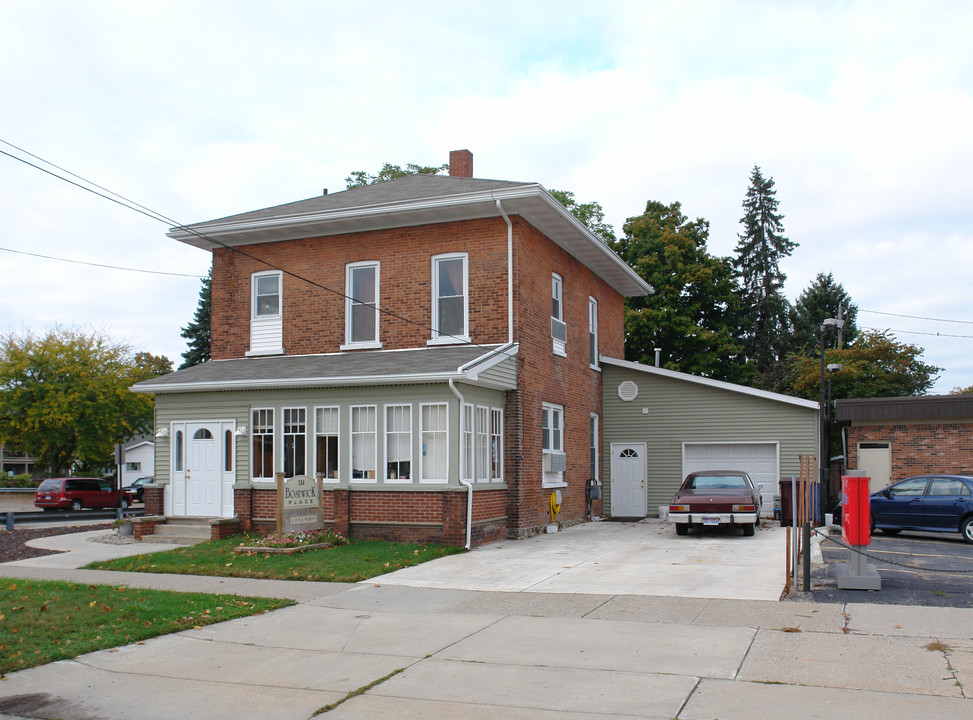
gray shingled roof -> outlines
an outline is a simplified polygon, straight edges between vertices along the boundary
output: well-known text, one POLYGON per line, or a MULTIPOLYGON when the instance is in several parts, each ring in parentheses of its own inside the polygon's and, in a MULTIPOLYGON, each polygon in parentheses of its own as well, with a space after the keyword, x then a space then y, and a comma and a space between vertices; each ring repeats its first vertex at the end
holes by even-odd
POLYGON ((304 214, 393 204, 433 198, 445 198, 470 193, 478 193, 518 187, 529 187, 534 183, 525 183, 422 174, 408 176, 394 180, 328 194, 208 221, 188 226, 203 232, 207 226, 229 222, 287 218, 304 214))
POLYGON ((314 387, 444 382, 451 378, 457 380, 467 379, 469 367, 517 355, 516 347, 463 345, 403 350, 381 350, 298 356, 256 357, 211 361, 136 384, 132 388, 136 392, 157 393, 292 387, 314 387), (505 348, 503 356, 497 353, 498 348, 505 348))

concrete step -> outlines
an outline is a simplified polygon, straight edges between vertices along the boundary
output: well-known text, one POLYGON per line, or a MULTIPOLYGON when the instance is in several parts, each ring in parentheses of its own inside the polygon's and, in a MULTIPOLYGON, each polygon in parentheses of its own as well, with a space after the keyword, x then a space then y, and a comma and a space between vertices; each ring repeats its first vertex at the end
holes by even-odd
POLYGON ((211 529, 209 525, 173 524, 167 523, 158 525, 155 528, 154 535, 159 536, 172 537, 176 536, 185 537, 190 537, 208 540, 211 536, 211 529))
POLYGON ((152 543, 180 545, 193 545, 208 541, 210 537, 202 538, 193 536, 163 535, 154 534, 143 537, 143 541, 152 543))

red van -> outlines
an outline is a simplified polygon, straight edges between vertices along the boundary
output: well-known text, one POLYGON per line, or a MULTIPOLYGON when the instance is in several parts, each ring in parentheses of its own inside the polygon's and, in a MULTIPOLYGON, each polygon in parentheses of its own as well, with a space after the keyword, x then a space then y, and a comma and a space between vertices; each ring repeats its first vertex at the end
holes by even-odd
POLYGON ((118 508, 127 509, 133 500, 127 491, 122 491, 120 500, 119 491, 115 490, 109 482, 97 478, 83 477, 69 477, 67 478, 50 478, 43 481, 36 491, 34 505, 46 511, 58 509, 70 509, 76 511, 86 508, 118 508))

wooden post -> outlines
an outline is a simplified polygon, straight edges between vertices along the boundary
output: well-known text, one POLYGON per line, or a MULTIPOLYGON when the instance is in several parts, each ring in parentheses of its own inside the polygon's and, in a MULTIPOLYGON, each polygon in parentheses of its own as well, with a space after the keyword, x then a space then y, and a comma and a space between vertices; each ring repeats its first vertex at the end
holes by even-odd
POLYGON ((276 475, 277 492, 276 513, 276 532, 278 541, 282 540, 283 514, 284 486, 284 473, 279 471, 276 475))

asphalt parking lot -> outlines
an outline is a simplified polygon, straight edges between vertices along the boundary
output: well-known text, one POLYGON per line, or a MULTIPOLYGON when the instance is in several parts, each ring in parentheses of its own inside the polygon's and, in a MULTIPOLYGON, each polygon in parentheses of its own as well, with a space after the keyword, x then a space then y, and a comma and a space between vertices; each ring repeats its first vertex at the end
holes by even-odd
POLYGON ((816 602, 848 602, 946 607, 973 607, 973 545, 964 542, 959 535, 902 531, 900 535, 890 536, 879 533, 872 537, 870 545, 864 548, 869 564, 873 565, 881 577, 881 591, 839 590, 836 585, 834 565, 850 561, 852 550, 843 547, 840 532, 836 532, 821 544, 825 564, 812 570, 811 593, 797 593, 793 599, 816 602))

